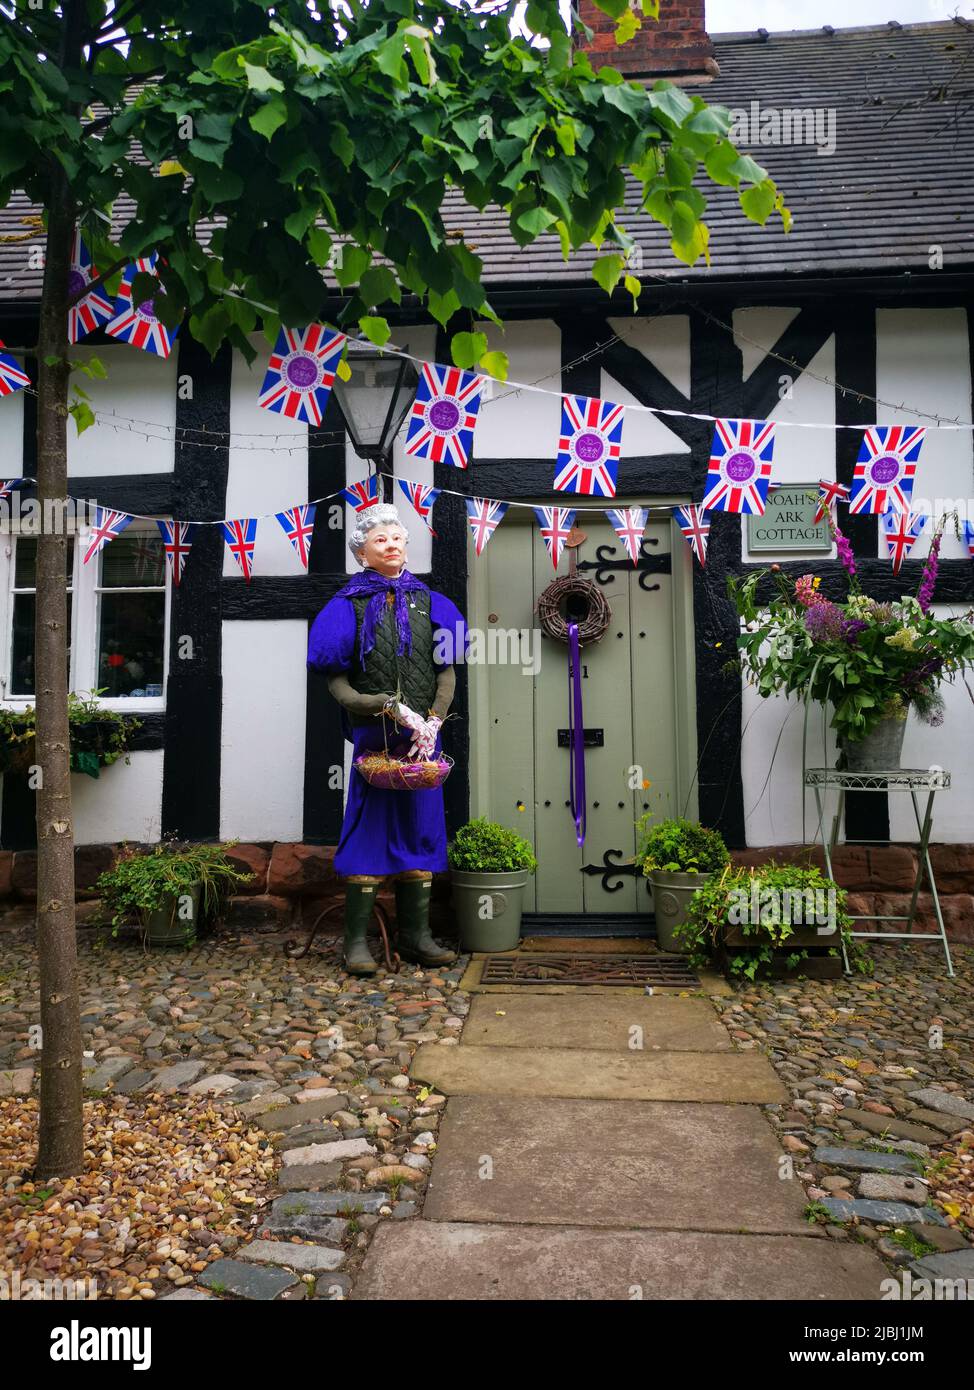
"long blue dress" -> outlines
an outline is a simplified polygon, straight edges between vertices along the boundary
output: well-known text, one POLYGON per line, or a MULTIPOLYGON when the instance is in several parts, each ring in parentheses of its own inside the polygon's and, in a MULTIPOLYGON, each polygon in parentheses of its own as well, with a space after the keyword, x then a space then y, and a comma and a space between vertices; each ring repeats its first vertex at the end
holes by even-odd
MULTIPOLYGON (((443 786, 415 791, 392 791, 373 786, 352 768, 341 835, 333 861, 338 875, 392 875, 411 868, 439 872, 448 869, 443 786)), ((313 623, 309 637, 308 666, 327 675, 351 668, 357 622, 351 599, 338 596, 327 603, 313 623)), ((343 734, 353 745, 352 761, 364 752, 384 749, 387 739, 390 752, 411 747, 411 734, 393 721, 377 718, 373 724, 352 728, 344 707, 339 707, 343 734)), ((438 628, 446 628, 456 639, 455 650, 466 652, 467 634, 465 620, 451 600, 431 589, 430 615, 435 644, 438 628)), ((438 733, 435 747, 436 755, 442 750, 442 737, 438 733)))

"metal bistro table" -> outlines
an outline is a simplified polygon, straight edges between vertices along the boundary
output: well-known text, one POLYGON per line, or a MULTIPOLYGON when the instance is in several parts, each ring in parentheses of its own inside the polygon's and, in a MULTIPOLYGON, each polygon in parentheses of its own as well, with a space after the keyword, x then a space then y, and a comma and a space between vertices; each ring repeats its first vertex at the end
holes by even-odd
MULTIPOLYGON (((856 772, 825 768, 806 769, 805 784, 814 790, 827 873, 833 879, 832 852, 836 844, 847 792, 910 792, 919 836, 917 875, 913 889, 909 912, 907 916, 855 914, 855 921, 889 921, 906 922, 909 928, 905 932, 853 931, 851 935, 857 938, 922 941, 939 940, 943 946, 949 977, 954 974, 936 883, 929 856, 929 843, 936 791, 950 788, 950 773, 938 768, 856 772), (924 870, 927 874, 939 931, 930 933, 915 933, 909 930, 915 918, 924 870), (839 799, 828 840, 824 828, 826 792, 831 788, 838 789, 839 799), (927 792, 925 809, 921 812, 918 795, 927 792)), ((851 973, 844 938, 842 948, 845 972, 851 973)), ((888 844, 887 840, 859 840, 855 843, 888 844)))

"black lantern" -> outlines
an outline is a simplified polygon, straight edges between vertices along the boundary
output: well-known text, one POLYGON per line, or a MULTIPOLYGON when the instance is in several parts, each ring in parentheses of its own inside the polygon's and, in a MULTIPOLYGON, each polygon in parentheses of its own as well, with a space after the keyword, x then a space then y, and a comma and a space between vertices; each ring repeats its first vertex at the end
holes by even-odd
MULTIPOLYGON (((393 443, 413 402, 420 377, 413 362, 405 357, 389 356, 370 346, 349 341, 346 360, 352 376, 345 382, 336 374, 332 390, 342 414, 355 451, 362 459, 375 460, 379 475, 392 476, 391 459, 393 443)), ((383 493, 379 500, 388 500, 383 493)))

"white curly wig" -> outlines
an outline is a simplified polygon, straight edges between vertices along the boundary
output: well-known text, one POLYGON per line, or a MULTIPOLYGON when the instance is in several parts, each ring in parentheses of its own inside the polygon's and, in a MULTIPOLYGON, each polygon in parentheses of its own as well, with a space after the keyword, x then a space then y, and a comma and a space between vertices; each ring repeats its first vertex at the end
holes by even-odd
POLYGON ((388 527, 394 524, 401 528, 408 538, 408 530, 395 506, 383 503, 371 506, 359 515, 355 525, 350 533, 347 544, 358 563, 363 564, 362 553, 369 532, 379 526, 388 527))

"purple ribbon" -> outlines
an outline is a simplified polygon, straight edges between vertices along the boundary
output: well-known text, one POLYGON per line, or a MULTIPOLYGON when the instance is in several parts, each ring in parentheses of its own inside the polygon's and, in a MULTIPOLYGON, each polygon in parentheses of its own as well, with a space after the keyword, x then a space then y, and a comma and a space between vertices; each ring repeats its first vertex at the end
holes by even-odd
POLYGON ((569 676, 570 806, 576 827, 577 845, 583 847, 586 831, 586 801, 584 747, 584 727, 582 699, 580 653, 577 623, 571 622, 567 624, 569 640, 570 661, 569 676))

